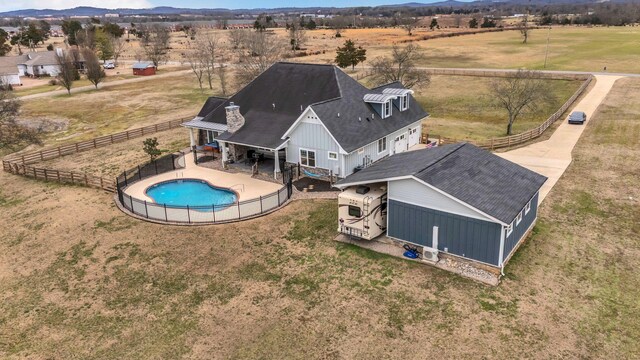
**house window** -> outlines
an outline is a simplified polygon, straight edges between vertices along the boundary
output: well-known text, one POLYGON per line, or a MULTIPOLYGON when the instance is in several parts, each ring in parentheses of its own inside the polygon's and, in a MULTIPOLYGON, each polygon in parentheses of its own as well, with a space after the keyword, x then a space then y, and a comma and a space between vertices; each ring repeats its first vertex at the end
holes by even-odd
POLYGON ((506 235, 507 237, 510 236, 513 231, 513 221, 508 227, 507 225, 506 231, 506 235))
POLYGON ((391 99, 383 104, 383 108, 382 117, 385 118, 391 116, 392 114, 391 99))
POLYGON ((382 153, 382 152, 386 151, 387 147, 387 139, 386 137, 382 137, 384 138, 378 140, 378 153, 382 153))
POLYGON ((531 209, 531 201, 529 201, 525 207, 525 215, 528 214, 531 209))
POLYGON ((409 101, 408 95, 405 95, 400 97, 400 110, 403 111, 407 109, 408 109, 409 101))
POLYGON ((520 221, 521 223, 523 217, 522 212, 520 212, 517 217, 516 220, 516 225, 520 224, 520 221))
POLYGON ((328 154, 328 159, 331 160, 337 160, 338 158, 338 154, 335 152, 333 152, 329 151, 328 154))
POLYGON ((301 165, 311 167, 315 167, 316 165, 316 155, 315 151, 300 149, 300 161, 301 165))
POLYGON ((207 143, 212 143, 214 141, 215 137, 217 134, 216 132, 210 131, 208 129, 207 134, 207 143))
POLYGON ((360 207, 349 205, 348 210, 349 217, 350 216, 357 217, 357 218, 361 217, 361 211, 360 207))

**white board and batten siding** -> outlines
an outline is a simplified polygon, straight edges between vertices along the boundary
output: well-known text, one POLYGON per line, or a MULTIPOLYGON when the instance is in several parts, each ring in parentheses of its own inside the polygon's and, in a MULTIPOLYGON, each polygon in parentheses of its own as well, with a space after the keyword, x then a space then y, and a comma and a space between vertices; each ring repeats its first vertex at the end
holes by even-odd
POLYGON ((368 155, 368 159, 372 163, 385 157, 393 154, 392 149, 395 145, 394 140, 398 137, 404 134, 406 143, 403 148, 405 152, 408 146, 410 147, 418 143, 421 135, 422 127, 422 121, 417 121, 417 122, 409 126, 400 129, 386 136, 386 149, 382 152, 378 153, 378 141, 369 144, 360 149, 353 152, 345 156, 345 174, 340 176, 345 177, 353 173, 353 169, 364 164, 364 160, 368 155), (415 143, 408 143, 409 129, 416 129, 414 136, 415 143))
POLYGON ((333 171, 335 175, 340 173, 340 150, 338 145, 312 111, 307 111, 300 122, 289 135, 289 141, 286 150, 286 158, 288 162, 297 163, 300 161, 300 149, 315 151, 316 155, 316 167, 319 168, 333 171), (329 159, 329 151, 338 155, 335 160, 329 159))
POLYGON ((465 205, 413 179, 401 179, 403 180, 389 181, 388 198, 397 201, 459 215, 491 222, 495 221, 465 205))

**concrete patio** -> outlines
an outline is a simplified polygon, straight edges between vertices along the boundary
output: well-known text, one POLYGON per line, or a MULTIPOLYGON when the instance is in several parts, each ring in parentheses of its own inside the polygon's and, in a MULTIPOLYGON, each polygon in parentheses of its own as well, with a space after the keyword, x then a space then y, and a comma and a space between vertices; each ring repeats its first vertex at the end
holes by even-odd
POLYGON ((271 194, 282 188, 283 184, 252 178, 250 174, 242 172, 232 173, 199 166, 195 164, 192 153, 188 153, 178 161, 184 162, 185 168, 179 169, 143 179, 126 188, 124 192, 128 195, 140 200, 145 200, 149 202, 153 202, 153 200, 145 194, 146 189, 150 186, 163 181, 187 178, 204 180, 215 186, 234 190, 238 195, 238 201, 244 201, 253 199, 271 194))

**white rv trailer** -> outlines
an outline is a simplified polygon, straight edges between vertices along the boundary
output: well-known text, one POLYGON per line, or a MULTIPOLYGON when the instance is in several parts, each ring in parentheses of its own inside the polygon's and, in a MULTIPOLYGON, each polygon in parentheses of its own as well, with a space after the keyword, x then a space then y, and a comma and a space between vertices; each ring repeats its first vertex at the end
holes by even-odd
POLYGON ((338 197, 339 209, 339 224, 338 231, 347 235, 367 240, 371 240, 382 234, 386 231, 387 219, 387 192, 386 183, 380 183, 367 186, 356 186, 348 188, 341 192, 338 197))

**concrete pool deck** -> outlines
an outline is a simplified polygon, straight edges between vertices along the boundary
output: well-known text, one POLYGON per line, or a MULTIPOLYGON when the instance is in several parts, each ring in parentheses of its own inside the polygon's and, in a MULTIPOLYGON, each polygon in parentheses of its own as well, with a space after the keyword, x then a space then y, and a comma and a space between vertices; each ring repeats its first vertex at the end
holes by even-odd
POLYGON ((256 179, 245 173, 232 173, 206 168, 199 166, 194 163, 192 154, 188 153, 180 160, 185 162, 185 169, 179 169, 143 179, 126 188, 124 192, 128 195, 140 200, 145 200, 153 204, 153 199, 146 195, 145 191, 148 187, 163 181, 191 178, 204 180, 217 187, 224 188, 229 188, 237 193, 240 202, 257 198, 271 194, 282 188, 283 184, 256 179))

